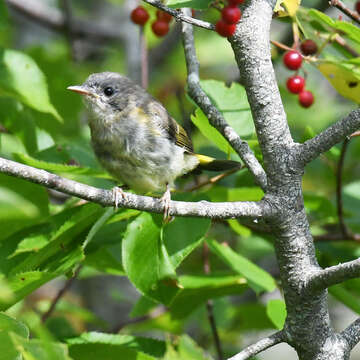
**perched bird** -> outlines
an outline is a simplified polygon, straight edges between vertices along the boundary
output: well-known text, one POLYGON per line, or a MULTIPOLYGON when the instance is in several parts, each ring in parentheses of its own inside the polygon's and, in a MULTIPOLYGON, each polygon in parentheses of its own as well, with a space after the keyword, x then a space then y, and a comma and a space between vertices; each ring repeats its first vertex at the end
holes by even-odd
POLYGON ((138 193, 160 192, 164 193, 162 198, 167 206, 170 200, 170 190, 174 185, 175 179, 199 167, 208 170, 222 171, 241 167, 240 163, 228 160, 216 160, 210 157, 193 153, 192 143, 186 132, 169 114, 163 105, 141 87, 125 76, 112 72, 91 74, 81 86, 69 86, 67 89, 84 95, 86 104, 90 112, 89 124, 91 131, 91 139, 93 148, 98 159, 103 167, 114 177, 138 193))

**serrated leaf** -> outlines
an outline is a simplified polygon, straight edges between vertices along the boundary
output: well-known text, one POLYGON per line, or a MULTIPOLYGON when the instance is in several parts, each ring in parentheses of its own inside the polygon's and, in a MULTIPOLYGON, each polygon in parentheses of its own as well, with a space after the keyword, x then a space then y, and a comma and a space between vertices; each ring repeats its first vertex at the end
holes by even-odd
POLYGON ((244 257, 239 254, 235 253, 229 246, 220 244, 216 241, 212 239, 208 239, 207 242, 211 250, 215 254, 221 259, 232 269, 246 278, 249 282, 249 286, 253 288, 256 292, 261 291, 272 291, 276 288, 276 284, 274 280, 271 275, 244 257))
POLYGON ((127 335, 117 335, 94 332, 83 333, 80 337, 67 340, 68 343, 70 354, 74 360, 80 359, 84 359, 84 355, 89 360, 95 359, 110 360, 116 359, 139 360, 148 360, 158 358, 164 355, 165 351, 165 343, 162 341, 149 338, 139 337, 127 335))
POLYGON ((176 274, 161 237, 161 217, 159 216, 143 213, 128 225, 128 226, 122 242, 122 256, 124 268, 129 278, 141 293, 157 301, 163 302, 165 304, 169 304, 178 291, 178 286, 176 282, 176 274))
POLYGON ((55 273, 36 271, 30 271, 28 272, 21 272, 6 278, 9 287, 13 295, 9 300, 4 301, 0 300, 0 309, 1 311, 5 310, 22 299, 27 295, 35 290, 44 284, 58 276, 59 275, 55 273))
POLYGON ((14 97, 26 105, 40 112, 49 113, 53 115, 57 120, 61 120, 61 117, 51 103, 48 92, 46 80, 44 75, 33 59, 24 53, 19 51, 7 49, 2 49, 0 52, 0 92, 4 95, 14 97))
POLYGON ((49 243, 37 252, 28 256, 16 266, 11 269, 11 274, 15 274, 19 272, 30 271, 35 269, 39 269, 50 272, 55 271, 61 273, 69 270, 69 266, 74 265, 75 261, 81 259, 83 256, 83 252, 79 245, 81 245, 77 242, 71 241, 89 227, 105 210, 99 206, 94 204, 86 204, 86 205, 79 207, 75 213, 60 227, 50 239, 49 243))
POLYGON ((270 300, 267 304, 266 311, 267 315, 277 329, 281 330, 284 326, 287 314, 286 307, 286 306, 283 300, 277 299, 273 299, 275 300, 270 300))

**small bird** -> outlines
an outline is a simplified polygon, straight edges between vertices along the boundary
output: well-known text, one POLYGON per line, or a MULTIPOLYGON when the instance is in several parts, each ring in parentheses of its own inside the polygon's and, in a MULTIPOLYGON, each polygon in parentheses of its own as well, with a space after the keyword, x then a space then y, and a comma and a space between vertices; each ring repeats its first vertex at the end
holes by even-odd
POLYGON ((163 105, 141 87, 125 76, 112 72, 104 72, 91 74, 81 86, 69 86, 67 89, 83 95, 90 114, 89 122, 92 146, 97 157, 102 166, 114 177, 138 193, 164 193, 162 198, 165 203, 164 208, 167 214, 170 197, 170 191, 174 186, 175 179, 190 172, 196 168, 218 171, 222 171, 242 167, 239 162, 228 160, 219 160, 206 156, 194 153, 192 143, 186 132, 170 115, 163 105))

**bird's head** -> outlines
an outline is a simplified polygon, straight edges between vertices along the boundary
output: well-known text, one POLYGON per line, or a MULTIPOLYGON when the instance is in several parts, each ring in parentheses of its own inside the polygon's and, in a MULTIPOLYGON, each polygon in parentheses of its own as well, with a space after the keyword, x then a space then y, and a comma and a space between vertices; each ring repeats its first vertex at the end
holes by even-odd
POLYGON ((81 85, 73 86, 69 86, 67 89, 83 95, 85 99, 85 102, 96 118, 111 117, 120 111, 124 110, 139 89, 143 91, 141 88, 128 78, 117 73, 111 72, 104 72, 102 73, 95 73, 89 76, 85 82, 81 85))

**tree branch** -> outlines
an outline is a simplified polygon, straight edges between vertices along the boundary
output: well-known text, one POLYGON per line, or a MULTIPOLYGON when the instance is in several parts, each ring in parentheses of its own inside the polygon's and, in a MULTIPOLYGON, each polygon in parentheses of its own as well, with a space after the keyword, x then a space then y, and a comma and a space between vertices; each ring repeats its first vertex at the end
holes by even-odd
MULTIPOLYGON (((0 158, 0 172, 9 175, 24 179, 43 186, 105 206, 115 206, 114 191, 101 189, 64 178, 60 176, 39 169, 2 158, 0 158)), ((271 207, 267 201, 263 200, 259 202, 217 202, 213 203, 205 201, 193 202, 171 201, 169 215, 174 216, 190 216, 222 219, 242 217, 256 219, 273 215, 271 207)), ((121 196, 117 203, 118 207, 135 209, 145 211, 160 213, 164 213, 164 204, 161 199, 145 196, 136 195, 131 193, 124 193, 124 197, 121 196)))
POLYGON ((242 350, 241 352, 230 358, 227 360, 245 360, 275 345, 285 341, 284 331, 280 331, 273 334, 268 337, 264 338, 242 350))
POLYGON ((168 7, 164 5, 161 1, 153 0, 142 0, 145 2, 159 9, 168 13, 173 16, 176 20, 176 21, 180 21, 188 23, 195 26, 210 30, 214 30, 215 26, 212 24, 208 22, 196 19, 188 15, 184 12, 180 10, 176 10, 168 7))
POLYGON ((352 133, 360 128, 360 108, 352 111, 348 116, 332 125, 313 138, 308 140, 304 143, 300 145, 298 151, 298 155, 301 160, 305 165, 317 157, 322 153, 326 152, 332 147, 341 141, 347 136, 350 136, 352 133))
MULTIPOLYGON (((201 109, 207 117, 211 125, 215 127, 227 140, 238 154, 257 182, 265 192, 267 184, 266 175, 262 167, 251 150, 248 144, 240 138, 233 128, 228 125, 220 111, 214 106, 209 98, 200 86, 199 73, 199 64, 196 55, 194 43, 194 39, 192 26, 186 23, 182 23, 183 44, 184 48, 188 74, 187 81, 189 95, 201 109)), ((182 9, 183 13, 187 13, 188 9, 182 9)))
POLYGON ((340 264, 320 270, 312 274, 309 279, 306 287, 310 292, 322 290, 334 285, 338 284, 350 279, 355 278, 360 276, 360 258, 355 260, 340 264))
MULTIPOLYGON (((17 11, 28 18, 35 20, 39 24, 56 31, 67 33, 67 22, 65 16, 57 9, 48 6, 43 2, 32 0, 5 0, 9 7, 17 11)), ((72 26, 71 30, 74 37, 86 37, 91 38, 92 41, 97 40, 117 40, 124 38, 124 34, 120 30, 120 26, 103 26, 97 25, 92 22, 89 22, 74 18, 72 21, 72 26)))
POLYGON ((360 318, 358 318, 343 331, 342 330, 341 334, 348 344, 349 348, 352 349, 360 340, 360 318))
POLYGON ((329 5, 335 7, 341 11, 346 15, 359 24, 360 24, 360 15, 355 11, 350 10, 342 1, 338 0, 330 0, 329 3, 329 5))

